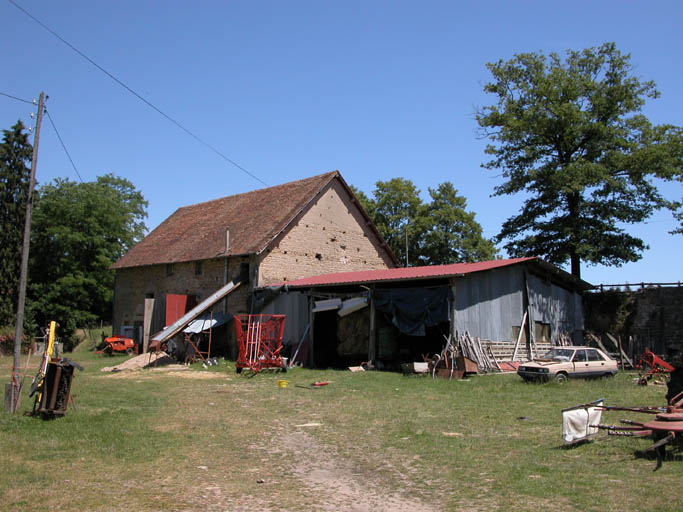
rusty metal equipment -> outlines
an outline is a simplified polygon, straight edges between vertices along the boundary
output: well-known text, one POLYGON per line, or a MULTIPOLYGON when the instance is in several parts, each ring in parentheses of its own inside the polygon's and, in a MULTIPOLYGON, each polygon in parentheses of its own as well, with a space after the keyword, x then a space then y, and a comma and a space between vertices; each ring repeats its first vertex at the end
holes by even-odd
POLYGON ((630 437, 652 437, 655 443, 644 450, 635 453, 642 455, 654 452, 657 458, 656 470, 661 466, 666 454, 666 446, 676 442, 680 443, 683 438, 683 391, 670 400, 666 408, 648 407, 602 407, 603 410, 617 410, 651 414, 655 415, 655 420, 642 422, 625 419, 620 420, 621 425, 590 425, 596 428, 608 431, 608 435, 630 437))
POLYGON ((236 372, 240 373, 245 369, 257 372, 265 368, 280 368, 283 372, 287 370, 286 365, 281 356, 282 338, 284 329, 285 315, 258 314, 260 315, 235 315, 234 322, 239 349, 236 364, 236 372))
POLYGON ((642 385, 647 385, 650 380, 654 379, 660 381, 665 381, 670 373, 674 371, 674 367, 648 349, 646 349, 644 353, 640 357, 638 362, 634 367, 640 371, 640 377, 638 383, 642 385))
POLYGON ((83 368, 67 358, 48 363, 47 372, 44 378, 39 401, 38 398, 34 404, 33 414, 39 413, 45 418, 49 418, 57 416, 64 416, 71 396, 71 390, 74 368, 83 368))
POLYGON ((99 354, 104 353, 112 356, 115 353, 125 353, 129 355, 135 352, 136 345, 134 340, 120 335, 114 335, 103 339, 103 343, 104 345, 101 350, 95 352, 99 354))

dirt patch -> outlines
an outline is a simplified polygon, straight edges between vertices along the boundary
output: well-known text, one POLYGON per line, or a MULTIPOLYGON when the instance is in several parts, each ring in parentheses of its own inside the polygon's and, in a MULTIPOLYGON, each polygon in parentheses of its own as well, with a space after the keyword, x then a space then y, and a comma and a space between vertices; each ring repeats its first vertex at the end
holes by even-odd
POLYGON ((104 372, 110 372, 131 371, 149 367, 154 367, 167 366, 176 363, 176 361, 164 352, 153 352, 139 355, 129 359, 118 365, 111 367, 105 367, 100 370, 104 372))
POLYGON ((408 495, 399 495, 377 477, 368 478, 368 474, 360 474, 354 471, 353 465, 348 461, 339 458, 319 443, 314 437, 303 431, 294 431, 286 434, 279 439, 280 448, 287 452, 287 458, 291 461, 286 469, 290 474, 299 480, 316 495, 320 497, 322 505, 318 510, 359 512, 372 511, 395 511, 400 512, 419 511, 430 512, 438 509, 408 495))
POLYGON ((191 371, 187 365, 174 364, 158 368, 145 368, 143 372, 135 370, 112 372, 111 378, 147 380, 152 379, 160 373, 173 373, 175 377, 188 380, 230 380, 225 373, 214 372, 191 371))

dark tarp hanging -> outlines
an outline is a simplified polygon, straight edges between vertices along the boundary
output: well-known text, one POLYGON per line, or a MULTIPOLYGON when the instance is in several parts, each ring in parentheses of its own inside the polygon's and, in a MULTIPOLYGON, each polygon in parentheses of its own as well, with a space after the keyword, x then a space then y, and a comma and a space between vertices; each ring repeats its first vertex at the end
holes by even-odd
POLYGON ((392 323, 403 333, 414 336, 425 336, 427 328, 449 320, 450 303, 453 299, 452 291, 449 286, 435 288, 413 288, 379 289, 374 291, 375 309, 391 315, 392 323))
POLYGON ((252 313, 259 313, 282 293, 287 293, 288 289, 284 286, 274 286, 260 289, 254 289, 250 297, 250 301, 252 308, 252 313))

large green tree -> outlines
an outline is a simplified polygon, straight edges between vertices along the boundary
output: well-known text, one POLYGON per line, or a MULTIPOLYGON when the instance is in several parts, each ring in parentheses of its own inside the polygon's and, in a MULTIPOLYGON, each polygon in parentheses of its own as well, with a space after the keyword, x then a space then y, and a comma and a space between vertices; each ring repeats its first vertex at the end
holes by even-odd
POLYGON ((431 199, 430 203, 426 205, 426 217, 424 223, 428 227, 425 233, 422 254, 423 258, 431 264, 445 264, 457 262, 470 262, 490 260, 497 254, 494 244, 483 236, 481 225, 476 221, 474 212, 468 212, 466 199, 460 195, 451 182, 440 183, 435 189, 428 188, 431 199))
POLYGON ((618 266, 641 258, 646 246, 644 241, 628 233, 624 226, 644 221, 660 208, 675 209, 680 205, 663 197, 657 187, 657 180, 674 180, 681 175, 681 127, 669 125, 654 126, 640 111, 646 99, 659 96, 654 82, 641 80, 634 75, 629 55, 621 53, 612 42, 599 47, 567 52, 564 60, 556 54, 530 53, 519 54, 510 60, 486 64, 493 78, 483 89, 496 98, 496 102, 479 110, 476 117, 483 132, 492 142, 485 151, 493 157, 483 167, 502 173, 506 181, 495 188, 494 195, 524 193, 520 212, 506 220, 497 238, 497 242, 507 241, 505 247, 512 256, 539 255, 556 264, 571 263, 571 273, 580 278, 580 262, 618 266))
POLYGON ((3 140, 0 146, 0 326, 13 325, 17 305, 23 236, 30 175, 30 166, 32 155, 32 149, 22 123, 18 121, 10 130, 3 130, 3 140))
POLYGON ((39 188, 33 219, 30 270, 30 295, 35 318, 40 325, 52 318, 60 323, 63 334, 67 336, 77 328, 90 325, 101 318, 110 319, 114 277, 110 265, 143 237, 146 229, 143 220, 146 216, 147 203, 130 181, 107 173, 93 182, 81 183, 60 179, 39 188))
POLYGON ((368 212, 376 226, 398 259, 405 264, 407 255, 409 261, 416 261, 422 241, 423 228, 421 226, 423 205, 419 195, 419 191, 411 181, 403 178, 394 178, 388 181, 377 181, 373 193, 373 199, 367 204, 369 208, 368 212), (406 246, 406 234, 408 242, 406 246))
POLYGON ((416 265, 430 265, 477 261, 491 259, 496 253, 493 243, 482 236, 481 226, 476 222, 474 213, 466 211, 466 199, 458 194, 452 183, 446 182, 439 184, 436 189, 429 189, 431 201, 425 205, 420 197, 420 192, 410 179, 394 178, 388 181, 377 181, 371 198, 354 188, 357 197, 400 262, 416 265))

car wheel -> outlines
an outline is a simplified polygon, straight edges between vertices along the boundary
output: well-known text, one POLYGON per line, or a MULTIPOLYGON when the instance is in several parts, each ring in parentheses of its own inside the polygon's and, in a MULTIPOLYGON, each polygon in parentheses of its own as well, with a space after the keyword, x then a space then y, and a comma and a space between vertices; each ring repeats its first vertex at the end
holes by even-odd
POLYGON ((603 379, 607 380, 608 379, 612 379, 614 376, 615 375, 609 372, 602 375, 603 379))
POLYGON ((568 377, 566 373, 559 373, 555 375, 555 381, 558 383, 563 384, 567 382, 568 378, 568 377))

